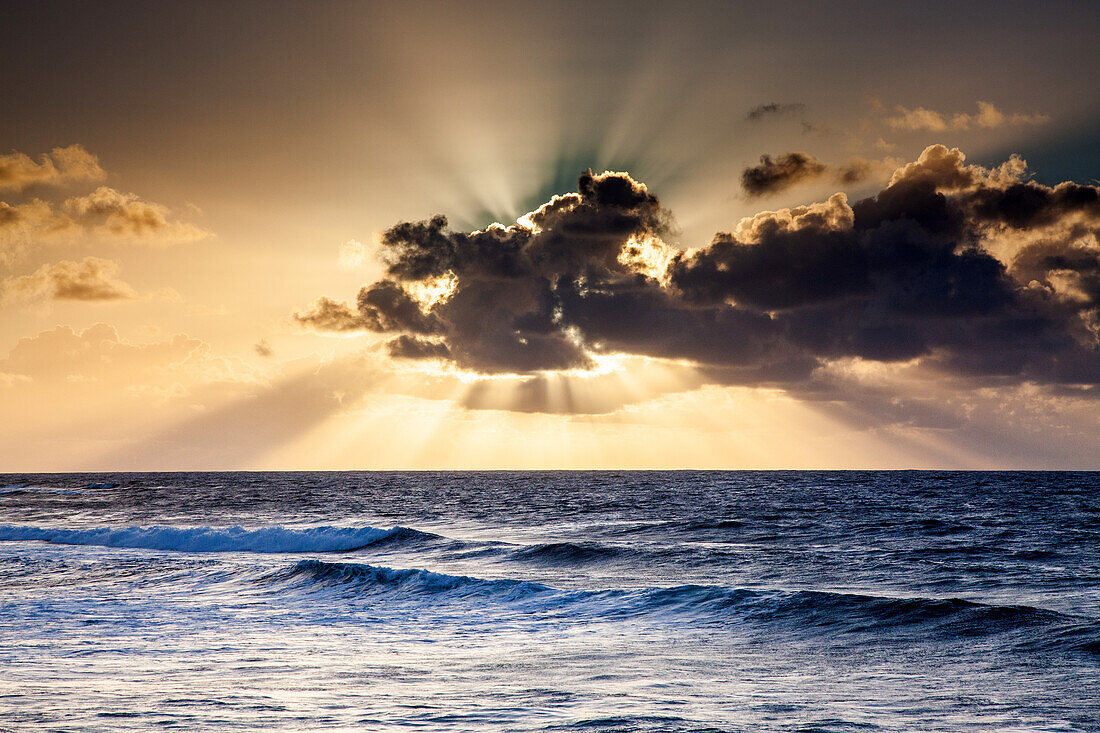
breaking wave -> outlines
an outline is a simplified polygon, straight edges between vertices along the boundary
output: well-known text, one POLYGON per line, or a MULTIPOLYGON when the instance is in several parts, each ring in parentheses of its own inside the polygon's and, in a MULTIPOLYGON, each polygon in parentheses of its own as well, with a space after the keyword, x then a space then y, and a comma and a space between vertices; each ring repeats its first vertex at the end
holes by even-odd
POLYGON ((707 620, 750 625, 783 626, 798 634, 910 631, 952 637, 969 637, 1016 633, 1014 643, 1041 646, 1062 646, 1093 653, 1100 651, 1100 623, 1032 606, 985 604, 954 598, 898 598, 816 591, 754 590, 701 585, 633 589, 561 590, 539 583, 509 579, 486 579, 445 574, 416 569, 395 569, 356 563, 330 562, 310 559, 259 578, 262 584, 300 590, 336 590, 343 596, 399 605, 406 601, 441 611, 451 602, 487 609, 509 606, 524 614, 611 620, 664 615, 679 619, 707 620))
POLYGON ((56 544, 148 549, 187 552, 245 552, 268 553, 345 552, 381 544, 414 543, 437 539, 437 535, 399 526, 389 529, 369 527, 342 527, 326 526, 302 528, 288 528, 277 526, 254 529, 239 527, 208 527, 134 526, 122 528, 101 527, 80 529, 8 525, 0 527, 0 541, 41 541, 56 544))

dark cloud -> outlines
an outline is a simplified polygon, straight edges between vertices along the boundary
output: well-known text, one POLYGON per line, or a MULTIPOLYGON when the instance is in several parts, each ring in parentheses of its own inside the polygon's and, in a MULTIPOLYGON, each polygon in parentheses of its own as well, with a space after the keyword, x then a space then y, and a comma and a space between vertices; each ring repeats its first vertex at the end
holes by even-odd
POLYGON ((312 308, 305 312, 295 313, 293 317, 300 325, 324 332, 350 332, 363 330, 367 327, 365 322, 358 313, 345 304, 324 297, 318 299, 312 308))
POLYGON ((408 331, 420 334, 433 334, 439 332, 441 325, 437 317, 430 313, 424 313, 418 304, 404 289, 399 283, 389 280, 384 280, 360 290, 357 299, 357 304, 360 316, 366 323, 369 330, 382 332, 389 331, 408 331))
POLYGON ((987 221, 999 223, 1018 229, 1025 229, 1054 224, 1074 214, 1079 214, 1089 219, 1100 219, 1100 193, 1096 187, 1064 182, 1051 189, 1033 182, 1018 182, 1003 188, 979 188, 968 195, 969 203, 975 216, 987 221))
POLYGON ((873 164, 869 161, 858 158, 854 158, 843 165, 837 167, 836 174, 837 182, 843 185, 849 185, 859 183, 867 179, 872 175, 874 168, 873 164))
POLYGON ((749 121, 757 121, 769 116, 779 116, 802 111, 805 109, 805 105, 801 103, 769 103, 756 106, 749 111, 746 118, 749 121))
POLYGON ((387 350, 391 357, 413 359, 445 359, 450 357, 450 351, 445 343, 436 342, 403 334, 387 342, 387 350))
POLYGON ((839 164, 826 163, 806 153, 794 151, 774 158, 767 155, 762 156, 760 165, 745 168, 741 175, 741 185, 747 196, 753 198, 779 193, 802 183, 828 178, 843 186, 850 186, 864 182, 883 170, 885 163, 856 157, 839 164))
POLYGON ((968 165, 959 151, 933 145, 915 162, 898 169, 884 190, 851 205, 842 193, 822 203, 757 214, 698 250, 683 252, 665 244, 672 216, 648 190, 625 173, 583 174, 577 192, 557 196, 512 226, 495 225, 472 233, 451 230, 445 217, 395 225, 382 236, 387 276, 361 290, 355 308, 324 299, 297 320, 318 330, 392 333, 390 355, 408 359, 440 359, 477 372, 522 374, 589 368, 603 355, 620 353, 691 363, 711 382, 778 386, 796 393, 811 390, 822 368, 846 358, 885 363, 909 361, 974 386, 1030 382, 1067 387, 1100 383, 1097 312, 1100 295, 1097 188, 1075 184, 1046 187, 1023 180, 1023 162, 1014 159, 994 171, 968 165))
POLYGON ((741 186, 749 197, 758 197, 783 191, 799 183, 821 177, 826 173, 827 167, 823 162, 808 154, 796 151, 784 154, 773 159, 770 155, 762 155, 759 165, 744 169, 741 175, 741 186))

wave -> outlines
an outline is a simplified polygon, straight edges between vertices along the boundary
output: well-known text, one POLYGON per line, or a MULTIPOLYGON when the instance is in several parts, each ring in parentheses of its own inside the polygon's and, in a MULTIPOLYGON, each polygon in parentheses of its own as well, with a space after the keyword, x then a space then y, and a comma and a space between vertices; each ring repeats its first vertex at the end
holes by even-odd
POLYGON ((509 579, 492 580, 413 569, 394 569, 355 563, 331 562, 310 559, 258 579, 260 583, 309 591, 334 589, 347 596, 399 604, 409 602, 437 612, 453 602, 462 602, 483 611, 502 606, 536 617, 550 616, 586 620, 613 620, 665 616, 683 620, 783 627, 795 634, 848 633, 869 632, 877 634, 906 631, 956 638, 1019 633, 1028 635, 1018 643, 1056 646, 1100 654, 1100 622, 1031 606, 987 604, 959 599, 898 598, 818 591, 754 590, 703 585, 632 589, 562 590, 538 583, 509 579))
POLYGON ((76 496, 83 495, 84 492, 79 491, 68 488, 64 488, 47 486, 39 486, 27 484, 13 484, 0 487, 0 495, 10 495, 14 496, 21 495, 47 494, 64 495, 72 495, 76 496))
POLYGON ((190 552, 244 552, 267 553, 344 552, 375 546, 399 543, 415 543, 438 539, 438 535, 398 526, 391 529, 368 527, 340 527, 326 526, 303 528, 268 527, 257 529, 238 527, 208 527, 134 526, 122 528, 101 527, 84 529, 5 525, 0 527, 0 541, 41 541, 54 544, 96 546, 190 552))
POLYGON ((528 598, 534 595, 555 592, 551 587, 536 583, 509 579, 489 580, 465 576, 456 576, 417 569, 395 569, 364 564, 303 560, 286 569, 261 577, 258 582, 278 584, 288 583, 309 589, 320 588, 335 588, 355 591, 364 594, 396 592, 406 595, 434 598, 441 596, 460 598, 492 599, 504 602, 528 598))
POLYGON ((190 552, 254 552, 258 553, 347 552, 365 548, 386 549, 413 547, 437 540, 433 549, 459 557, 493 557, 528 564, 574 566, 606 561, 624 554, 634 554, 633 550, 596 543, 559 542, 518 546, 501 543, 469 542, 444 538, 440 535, 401 526, 385 529, 370 527, 342 527, 326 526, 294 529, 277 526, 247 529, 239 526, 215 527, 133 526, 128 527, 60 528, 13 525, 0 525, 0 541, 41 541, 54 544, 96 546, 190 552))
POLYGON ((510 553, 509 558, 515 560, 553 565, 576 565, 593 563, 608 560, 618 556, 623 553, 620 549, 596 543, 555 542, 551 543, 531 545, 510 553))
POLYGON ((731 519, 724 519, 722 520, 712 520, 691 522, 685 525, 685 529, 692 530, 733 529, 745 527, 746 523, 744 521, 731 519))

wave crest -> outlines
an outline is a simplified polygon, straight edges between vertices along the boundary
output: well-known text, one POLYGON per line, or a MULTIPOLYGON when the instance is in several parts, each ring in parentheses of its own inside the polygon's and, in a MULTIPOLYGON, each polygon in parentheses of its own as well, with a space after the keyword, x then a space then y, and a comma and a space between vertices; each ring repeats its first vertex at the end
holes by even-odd
POLYGON ((819 591, 755 590, 704 585, 689 585, 632 589, 562 590, 538 583, 509 579, 492 580, 413 569, 394 569, 363 564, 306 560, 258 579, 262 584, 284 589, 334 591, 343 596, 401 608, 409 602, 419 609, 443 610, 452 602, 486 611, 491 607, 564 620, 620 620, 664 617, 675 620, 781 628, 797 635, 900 631, 954 638, 1005 634, 1011 637, 1024 633, 1027 638, 1014 638, 1017 643, 1037 643, 1095 652, 1100 628, 1095 621, 1030 606, 985 604, 959 599, 899 598, 819 591))
POLYGON ((342 527, 326 526, 303 528, 287 528, 279 526, 249 529, 238 526, 226 527, 206 527, 134 526, 122 528, 100 527, 79 529, 8 525, 0 527, 0 541, 41 541, 55 544, 96 546, 190 552, 244 552, 267 553, 346 552, 384 543, 414 543, 435 539, 440 536, 400 526, 389 529, 369 527, 342 527))
POLYGON ((395 569, 356 563, 327 562, 318 560, 303 560, 286 569, 261 578, 259 582, 281 584, 288 583, 310 588, 332 587, 352 590, 358 593, 400 592, 406 595, 466 597, 491 597, 500 601, 517 600, 555 590, 542 584, 509 579, 489 580, 465 576, 456 576, 417 569, 395 569))

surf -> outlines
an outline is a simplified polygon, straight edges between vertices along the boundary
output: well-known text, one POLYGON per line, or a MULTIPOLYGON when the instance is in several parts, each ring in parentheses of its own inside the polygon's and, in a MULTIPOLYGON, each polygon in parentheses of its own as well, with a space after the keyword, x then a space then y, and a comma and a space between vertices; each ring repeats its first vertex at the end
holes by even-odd
POLYGON ((8 525, 0 527, 0 542, 18 542, 35 541, 64 545, 81 545, 201 553, 234 552, 273 553, 347 552, 384 544, 415 543, 437 539, 438 535, 398 526, 392 528, 323 526, 300 528, 275 526, 252 529, 239 526, 217 527, 133 526, 124 527, 58 528, 8 525))

